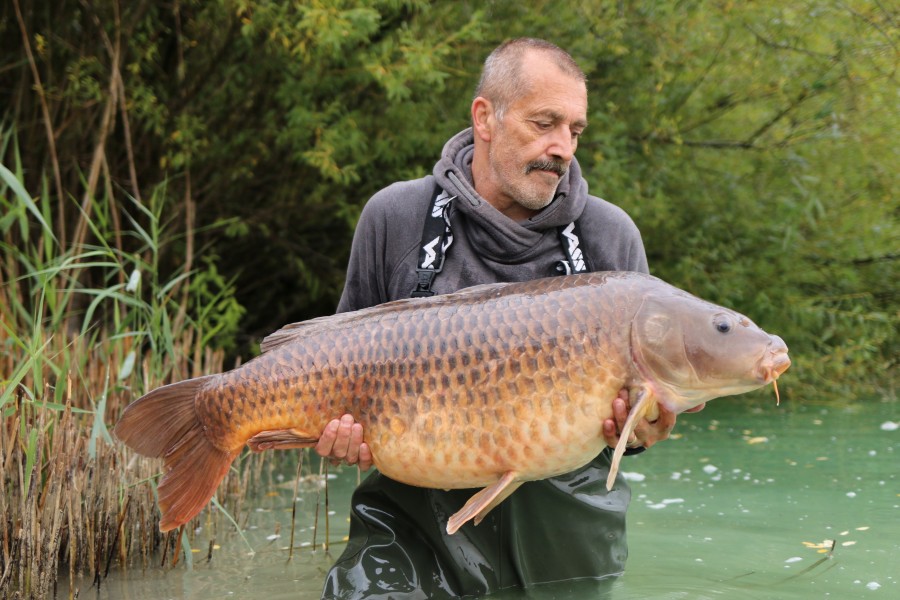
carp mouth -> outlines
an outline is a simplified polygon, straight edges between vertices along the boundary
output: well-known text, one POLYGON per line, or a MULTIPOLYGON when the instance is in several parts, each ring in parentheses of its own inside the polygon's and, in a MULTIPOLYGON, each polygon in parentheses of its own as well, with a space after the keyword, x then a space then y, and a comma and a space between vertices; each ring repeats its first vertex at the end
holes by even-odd
POLYGON ((788 349, 784 341, 779 336, 771 335, 771 340, 764 355, 759 364, 759 378, 766 384, 774 382, 778 377, 790 367, 791 361, 788 355, 788 349))
POLYGON ((774 382, 776 379, 790 367, 791 361, 786 352, 775 357, 772 361, 762 364, 760 369, 761 373, 761 378, 766 384, 774 382))
POLYGON ((786 345, 780 337, 776 336, 772 336, 772 341, 759 365, 760 377, 764 384, 772 383, 775 392, 776 400, 776 405, 780 405, 780 396, 776 379, 790 367, 791 361, 788 355, 788 350, 786 345))

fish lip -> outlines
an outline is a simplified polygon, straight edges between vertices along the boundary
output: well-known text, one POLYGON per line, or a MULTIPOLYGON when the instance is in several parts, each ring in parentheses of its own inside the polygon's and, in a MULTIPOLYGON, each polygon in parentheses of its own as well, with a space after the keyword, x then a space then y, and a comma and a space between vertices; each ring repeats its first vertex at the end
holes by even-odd
POLYGON ((779 353, 769 357, 771 360, 764 360, 760 366, 760 379, 767 384, 775 380, 791 366, 791 360, 786 353, 779 353))

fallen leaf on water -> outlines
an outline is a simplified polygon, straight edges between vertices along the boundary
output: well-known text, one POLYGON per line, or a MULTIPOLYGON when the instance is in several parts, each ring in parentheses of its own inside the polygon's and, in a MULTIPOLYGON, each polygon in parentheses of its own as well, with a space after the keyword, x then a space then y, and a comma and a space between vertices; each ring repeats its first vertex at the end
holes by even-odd
POLYGON ((851 546, 856 544, 858 542, 854 541, 847 541, 842 543, 842 546, 851 546))
POLYGON ((769 441, 768 437, 762 436, 758 436, 756 437, 752 437, 747 440, 748 444, 754 444, 765 443, 769 441))
POLYGON ((819 543, 805 542, 807 541, 802 542, 805 547, 813 549, 821 549, 828 550, 832 549, 836 541, 827 539, 819 543))

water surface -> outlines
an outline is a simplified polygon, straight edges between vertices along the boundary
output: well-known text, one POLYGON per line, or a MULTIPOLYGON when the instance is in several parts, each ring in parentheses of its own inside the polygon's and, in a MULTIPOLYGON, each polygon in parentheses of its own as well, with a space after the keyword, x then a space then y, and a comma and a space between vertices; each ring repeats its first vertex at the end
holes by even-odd
MULTIPOLYGON (((713 599, 900 598, 900 431, 890 424, 900 423, 900 404, 874 400, 837 408, 786 401, 780 408, 756 395, 749 405, 745 397, 716 400, 702 413, 680 416, 673 438, 640 455, 624 458, 623 469, 630 477, 634 496, 628 519, 630 554, 625 575, 605 595, 586 585, 549 585, 528 592, 502 593, 501 598, 610 598, 614 600, 661 599, 713 599)), ((323 550, 325 512, 322 495, 307 483, 298 494, 294 557, 288 558, 295 464, 286 459, 282 482, 249 503, 254 506, 245 540, 233 533, 216 541, 211 560, 207 560, 209 537, 201 530, 195 536, 192 566, 124 570, 111 573, 98 589, 80 580, 80 598, 117 599, 207 599, 264 597, 268 600, 318 598, 325 572, 343 548, 341 541, 347 532, 349 496, 356 482, 356 469, 344 469, 329 484, 329 551, 323 550), (318 498, 320 517, 314 546, 312 526, 318 498)), ((66 582, 60 582, 59 598, 67 597, 66 582)))

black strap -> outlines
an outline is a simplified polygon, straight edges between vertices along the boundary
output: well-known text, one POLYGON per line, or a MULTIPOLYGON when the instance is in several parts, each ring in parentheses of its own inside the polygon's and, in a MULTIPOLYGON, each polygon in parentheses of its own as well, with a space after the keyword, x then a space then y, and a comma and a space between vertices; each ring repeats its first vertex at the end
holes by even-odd
POLYGON ((563 227, 558 227, 558 236, 567 260, 559 261, 556 266, 556 270, 561 273, 566 275, 591 271, 591 269, 586 256, 581 249, 581 230, 577 220, 563 227))
MULTIPOLYGON (((411 297, 426 297, 434 295, 432 287, 435 276, 442 271, 447 250, 454 240, 450 226, 449 211, 451 203, 456 197, 448 194, 436 184, 425 220, 416 270, 417 280, 415 289, 411 292, 411 297)), ((577 220, 563 227, 558 227, 558 237, 566 257, 566 260, 558 261, 555 268, 560 274, 584 273, 592 270, 581 248, 581 231, 577 220)))
POLYGON ((411 292, 411 297, 425 297, 434 295, 434 291, 431 289, 435 275, 442 270, 446 252, 453 241, 449 218, 449 211, 451 203, 455 196, 451 196, 444 191, 436 184, 435 189, 424 224, 423 233, 416 270, 417 278, 416 288, 411 292))

